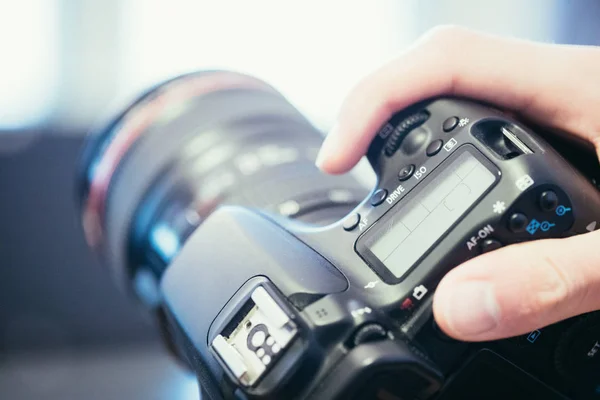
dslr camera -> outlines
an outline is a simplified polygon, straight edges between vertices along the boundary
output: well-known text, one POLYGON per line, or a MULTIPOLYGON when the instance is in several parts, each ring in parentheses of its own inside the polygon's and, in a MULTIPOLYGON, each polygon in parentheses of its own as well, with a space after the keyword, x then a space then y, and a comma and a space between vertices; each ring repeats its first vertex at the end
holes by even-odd
POLYGON ((436 325, 432 313, 432 299, 436 286, 448 271, 469 259, 514 243, 584 234, 600 228, 600 195, 590 178, 526 125, 495 107, 466 99, 444 97, 429 99, 399 111, 379 129, 366 155, 377 180, 371 189, 352 175, 325 176, 313 164, 323 137, 279 92, 258 78, 229 71, 204 71, 180 76, 149 89, 94 132, 83 151, 79 194, 83 225, 88 243, 112 271, 121 287, 135 295, 155 317, 173 354, 196 372, 204 399, 368 400, 459 399, 600 399, 600 313, 587 313, 517 337, 487 342, 467 343, 448 338, 436 325))

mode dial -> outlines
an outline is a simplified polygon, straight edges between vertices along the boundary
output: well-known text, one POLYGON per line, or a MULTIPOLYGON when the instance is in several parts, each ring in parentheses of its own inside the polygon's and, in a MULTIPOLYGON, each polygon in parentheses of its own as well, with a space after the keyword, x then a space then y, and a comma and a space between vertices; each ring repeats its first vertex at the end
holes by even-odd
MULTIPOLYGON (((384 149, 386 156, 390 157, 394 155, 407 135, 413 130, 423 124, 429 118, 429 114, 425 111, 422 111, 409 116, 399 123, 387 140, 384 149)), ((418 147, 426 142, 427 137, 426 132, 417 132, 414 138, 414 144, 409 147, 418 147)))

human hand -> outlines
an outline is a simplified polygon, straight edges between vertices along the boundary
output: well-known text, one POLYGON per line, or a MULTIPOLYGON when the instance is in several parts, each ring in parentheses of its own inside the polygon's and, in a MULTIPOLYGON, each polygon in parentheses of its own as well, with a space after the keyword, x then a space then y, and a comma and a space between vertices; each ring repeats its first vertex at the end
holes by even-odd
MULTIPOLYGON (((600 157, 600 47, 553 45, 493 36, 455 27, 441 27, 430 32, 396 60, 384 66, 360 82, 351 92, 342 106, 337 125, 326 138, 316 162, 320 169, 332 175, 347 172, 361 159, 380 126, 395 112, 423 99, 444 94, 471 98, 489 102, 531 121, 569 134, 575 140, 582 140, 595 147, 600 157)), ((493 340, 523 334, 572 316, 600 309, 600 231, 563 239, 550 239, 509 246, 470 260, 449 272, 440 283, 434 297, 433 309, 436 322, 450 336, 467 341, 493 340)))

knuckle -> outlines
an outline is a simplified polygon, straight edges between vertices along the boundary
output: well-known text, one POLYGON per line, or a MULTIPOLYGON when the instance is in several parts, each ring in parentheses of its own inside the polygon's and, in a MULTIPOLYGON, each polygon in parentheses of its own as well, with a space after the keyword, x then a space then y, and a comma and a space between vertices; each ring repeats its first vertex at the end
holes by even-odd
POLYGON ((570 300, 577 292, 575 289, 577 285, 571 277, 571 275, 565 271, 563 264, 549 256, 544 256, 541 261, 542 273, 536 275, 536 280, 530 283, 536 287, 533 293, 532 303, 532 309, 541 314, 552 313, 559 307, 570 302, 570 300))
POLYGON ((471 41, 473 37, 476 33, 466 28, 455 25, 440 25, 430 30, 422 36, 415 46, 415 53, 419 55, 424 65, 432 65, 445 66, 438 72, 443 74, 446 81, 446 85, 444 91, 451 94, 458 90, 463 85, 465 77, 463 65, 466 59, 456 57, 457 52, 471 41))
POLYGON ((599 121, 599 126, 595 129, 592 130, 592 143, 594 146, 598 154, 598 155, 600 159, 600 123, 599 121))
POLYGON ((433 46, 433 47, 445 49, 448 45, 457 44, 463 40, 469 35, 469 31, 465 28, 455 25, 439 25, 429 30, 420 38, 419 43, 425 46, 433 46))

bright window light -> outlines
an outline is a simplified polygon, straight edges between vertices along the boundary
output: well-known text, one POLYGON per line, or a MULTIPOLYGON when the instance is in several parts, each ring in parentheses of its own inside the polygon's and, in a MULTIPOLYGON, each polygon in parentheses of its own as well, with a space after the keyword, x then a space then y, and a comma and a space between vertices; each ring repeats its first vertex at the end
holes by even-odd
POLYGON ((58 63, 58 0, 19 0, 21 1, 0 1, 0 129, 13 129, 36 125, 49 116, 56 87, 58 63))
POLYGON ((415 38, 415 2, 400 2, 396 0, 381 0, 364 2, 341 0, 309 0, 298 2, 275 0, 234 1, 225 0, 131 0, 123 5, 122 55, 123 71, 121 86, 124 91, 134 91, 169 76, 196 69, 215 68, 226 68, 248 73, 263 79, 273 85, 319 126, 328 127, 333 120, 340 104, 348 90, 363 76, 394 56, 415 38))

